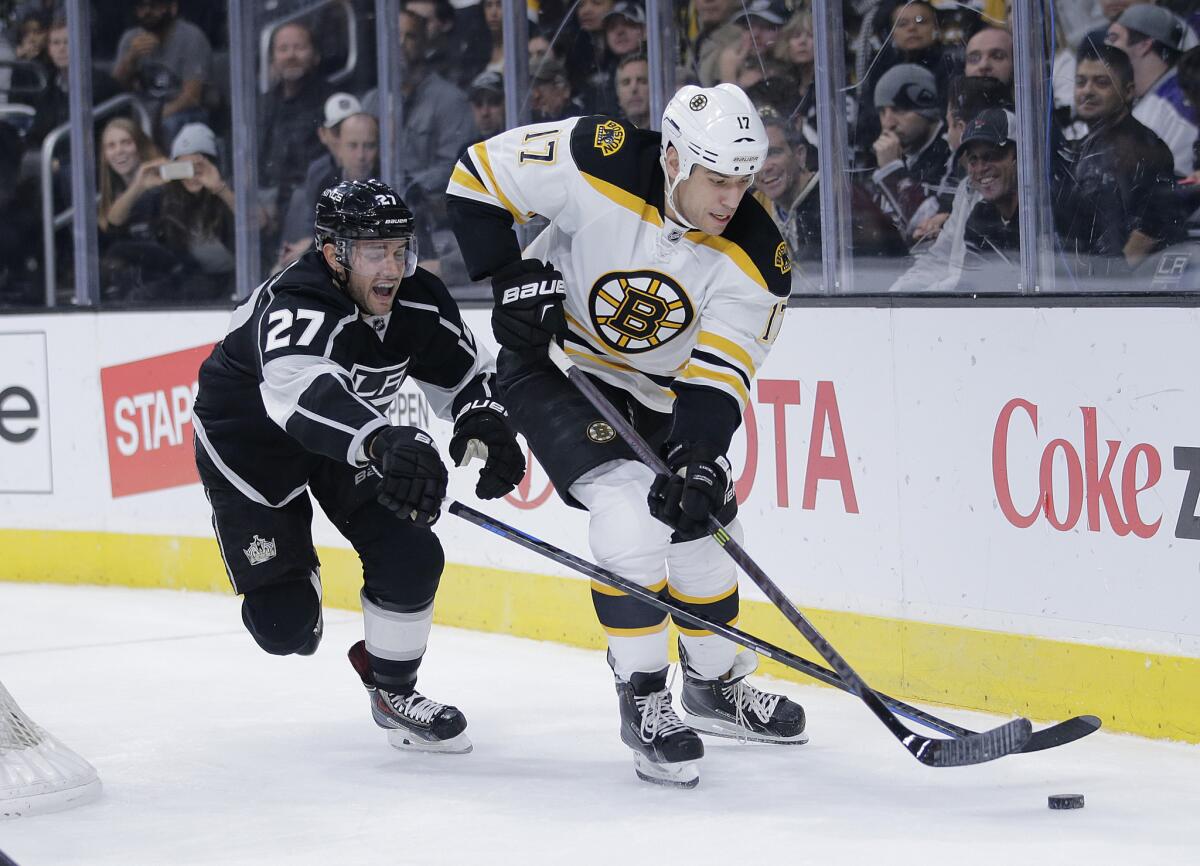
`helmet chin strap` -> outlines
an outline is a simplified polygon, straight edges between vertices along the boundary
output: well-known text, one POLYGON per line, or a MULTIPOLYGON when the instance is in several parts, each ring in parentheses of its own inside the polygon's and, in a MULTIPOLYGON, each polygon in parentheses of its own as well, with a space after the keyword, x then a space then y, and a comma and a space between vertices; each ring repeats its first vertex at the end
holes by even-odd
MULTIPOLYGON (((701 231, 701 229, 687 220, 675 200, 675 192, 681 182, 686 179, 681 167, 674 179, 667 181, 665 201, 675 215, 672 219, 689 230, 701 231)), ((660 162, 664 172, 664 177, 668 176, 666 158, 665 154, 660 156, 660 162)))

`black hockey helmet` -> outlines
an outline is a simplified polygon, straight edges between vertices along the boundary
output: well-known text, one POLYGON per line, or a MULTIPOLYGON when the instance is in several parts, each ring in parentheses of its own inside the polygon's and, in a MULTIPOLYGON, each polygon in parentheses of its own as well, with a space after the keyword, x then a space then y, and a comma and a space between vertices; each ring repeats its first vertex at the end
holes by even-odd
POLYGON ((415 269, 417 259, 414 215, 394 190, 388 185, 375 178, 361 181, 351 180, 342 181, 322 192, 317 203, 314 227, 316 246, 320 250, 326 242, 336 246, 336 260, 345 268, 350 269, 350 243, 356 240, 380 240, 403 239, 408 241, 405 276, 410 276, 415 269))

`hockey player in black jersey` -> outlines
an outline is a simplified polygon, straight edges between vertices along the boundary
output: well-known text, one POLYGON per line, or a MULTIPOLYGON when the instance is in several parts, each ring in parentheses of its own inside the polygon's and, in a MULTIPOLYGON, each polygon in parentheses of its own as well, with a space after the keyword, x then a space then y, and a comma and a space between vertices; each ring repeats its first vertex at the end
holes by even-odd
MULTIPOLYGON (((737 86, 683 87, 664 109, 661 134, 597 115, 514 128, 468 148, 451 175, 448 208, 471 277, 490 277, 496 302, 491 321, 500 345, 498 383, 516 424, 566 503, 589 511, 589 542, 601 566, 714 620, 735 624, 739 610, 736 570, 704 528, 713 515, 735 536, 740 533, 727 450, 741 420, 754 377, 779 332, 791 283, 788 249, 769 215, 746 191, 766 157, 767 136, 755 108, 737 86), (545 356, 549 340, 560 339, 568 356, 662 453, 672 475, 655 476, 545 356), (512 227, 538 214, 550 224, 522 251, 512 227)), ((593 606, 606 633, 620 710, 622 740, 632 749, 639 778, 689 788, 700 779, 695 764, 705 751, 697 733, 790 744, 806 742, 804 709, 790 699, 758 690, 748 679, 758 657, 711 633, 679 621, 683 720, 674 713, 668 680, 667 619, 660 611, 617 591, 592 583, 593 606)))
POLYGON ((447 488, 447 473, 432 438, 418 427, 389 425, 386 413, 406 376, 414 378, 438 416, 455 420, 448 453, 459 466, 472 456, 484 457, 475 493, 485 500, 505 495, 523 477, 525 461, 494 390, 494 360, 479 348, 442 281, 417 266, 413 214, 386 183, 345 181, 323 192, 316 209, 316 248, 263 284, 234 312, 229 331, 202 366, 194 412, 197 465, 211 508, 219 547, 235 591, 243 596, 242 618, 253 639, 270 654, 312 654, 322 634, 320 572, 312 539, 309 491, 362 560, 365 638, 350 649, 350 660, 369 691, 373 716, 395 747, 451 752, 471 751, 461 711, 422 696, 414 687, 432 623, 433 601, 445 559, 433 529, 447 488))

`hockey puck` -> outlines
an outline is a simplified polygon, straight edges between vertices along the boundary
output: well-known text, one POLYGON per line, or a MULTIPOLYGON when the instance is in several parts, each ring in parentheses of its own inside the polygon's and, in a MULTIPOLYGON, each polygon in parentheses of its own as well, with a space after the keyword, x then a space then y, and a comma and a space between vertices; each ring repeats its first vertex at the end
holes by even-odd
POLYGON ((1069 795, 1050 795, 1048 798, 1048 805, 1051 810, 1064 810, 1081 809, 1085 806, 1084 795, 1080 794, 1071 794, 1069 795))

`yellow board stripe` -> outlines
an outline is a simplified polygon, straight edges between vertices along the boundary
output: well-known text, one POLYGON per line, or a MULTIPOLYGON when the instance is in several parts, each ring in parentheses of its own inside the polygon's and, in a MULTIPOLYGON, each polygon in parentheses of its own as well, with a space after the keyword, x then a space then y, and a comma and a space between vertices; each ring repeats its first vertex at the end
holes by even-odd
MULTIPOLYGON (((611 596, 626 596, 627 593, 594 580, 590 580, 590 585, 592 590, 601 594, 611 596)), ((665 577, 663 580, 655 584, 644 588, 653 593, 657 593, 667 586, 667 580, 665 577)))
POLYGON ((452 173, 452 180, 465 188, 482 195, 492 197, 491 194, 476 177, 457 163, 452 173))
MULTIPOLYGON (((873 686, 907 701, 938 703, 1008 715, 1019 713, 1038 721, 1061 720, 1084 712, 1100 716, 1106 729, 1200 744, 1200 659, 1066 642, 1039 637, 834 611, 805 608, 805 614, 873 686)), ((0 529, 0 580, 231 592, 214 540, 207 538, 65 531, 0 529)), ((439 588, 434 620, 440 624, 603 650, 606 638, 597 624, 587 586, 582 580, 448 563, 439 588)), ((320 547, 325 604, 333 609, 360 610, 361 564, 352 549, 320 547)), ((820 661, 768 602, 741 600, 740 627, 765 640, 796 649, 811 660, 820 661)), ((810 685, 813 680, 764 658, 759 671, 810 685)))
POLYGON ((669 586, 668 591, 671 597, 689 604, 709 604, 717 602, 729 597, 737 591, 738 587, 736 583, 732 586, 718 595, 712 596, 693 596, 687 595, 679 591, 673 586, 669 586))
MULTIPOLYGON (((705 637, 712 636, 714 632, 704 629, 695 629, 687 627, 675 622, 674 624, 676 628, 680 633, 693 637, 705 637)), ((732 626, 736 626, 740 617, 735 617, 726 624, 732 626)))
POLYGON ((639 216, 642 220, 660 227, 664 224, 657 210, 643 199, 615 185, 584 172, 580 172, 581 176, 595 189, 602 195, 619 205, 639 216))
POLYGON ((638 628, 619 628, 607 626, 602 626, 603 630, 609 635, 617 637, 637 637, 656 634, 666 630, 667 626, 667 617, 663 621, 657 625, 638 628))
POLYGON ((723 254, 732 260, 746 275, 763 289, 768 290, 767 284, 760 271, 753 261, 739 245, 718 236, 708 235, 701 232, 689 232, 687 236, 699 244, 713 249, 723 254))
POLYGON ((505 195, 497 181, 490 164, 490 161, 484 141, 471 147, 470 152, 475 156, 477 166, 482 169, 484 173, 490 181, 495 191, 495 195, 520 224, 527 221, 528 216, 519 211, 505 195))
POLYGON ((713 371, 699 366, 692 362, 685 368, 680 377, 686 379, 701 378, 708 379, 722 383, 733 389, 738 394, 742 407, 748 402, 749 398, 748 390, 742 380, 734 374, 713 371))
POLYGON ((742 365, 752 379, 755 374, 755 366, 751 357, 744 349, 733 341, 720 335, 705 331, 701 331, 697 343, 714 348, 722 352, 742 365))

